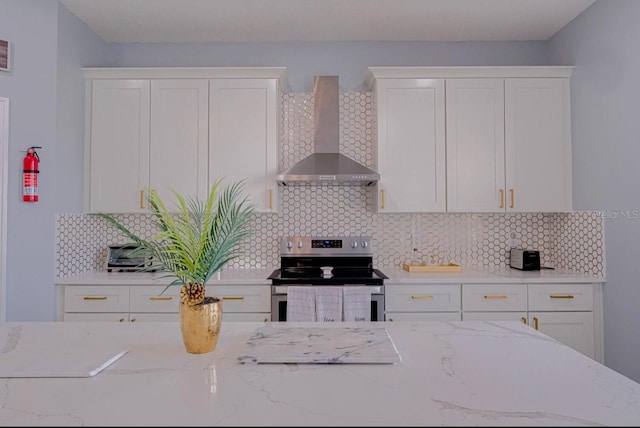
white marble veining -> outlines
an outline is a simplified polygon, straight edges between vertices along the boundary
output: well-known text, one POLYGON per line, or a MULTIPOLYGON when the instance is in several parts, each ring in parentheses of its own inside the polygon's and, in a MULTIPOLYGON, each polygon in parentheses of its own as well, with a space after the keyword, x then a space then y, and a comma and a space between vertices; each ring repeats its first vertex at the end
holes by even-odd
POLYGON ((23 377, 38 378, 61 377, 90 377, 96 375, 127 353, 128 349, 117 343, 105 342, 100 335, 87 334, 87 331, 73 324, 60 325, 54 324, 31 324, 17 325, 0 323, 0 378, 18 378, 23 377))
POLYGON ((314 323, 271 323, 255 330, 249 339, 245 350, 238 358, 241 363, 314 363, 337 364, 365 363, 374 364, 386 364, 399 363, 401 359, 384 325, 368 323, 364 323, 360 326, 356 325, 344 326, 340 323, 331 323, 318 326, 314 323))
MULTIPOLYGON (((197 355, 185 353, 177 323, 73 323, 79 330, 108 342, 128 348, 129 352, 98 375, 90 378, 0 379, 0 425, 26 425, 71 426, 91 425, 178 426, 267 426, 392 426, 415 425, 449 426, 474 425, 585 426, 589 425, 636 426, 640 423, 640 385, 531 328, 519 322, 468 322, 390 322, 384 324, 403 360, 398 364, 243 364, 238 361, 250 336, 262 323, 224 323, 218 347, 212 353, 197 355)), ((6 323, 7 328, 29 325, 54 328, 68 323, 6 323)), ((55 335, 62 347, 66 338, 62 329, 55 335)), ((48 353, 48 349, 34 345, 32 352, 48 353)), ((0 342, 0 350, 10 345, 0 342)))

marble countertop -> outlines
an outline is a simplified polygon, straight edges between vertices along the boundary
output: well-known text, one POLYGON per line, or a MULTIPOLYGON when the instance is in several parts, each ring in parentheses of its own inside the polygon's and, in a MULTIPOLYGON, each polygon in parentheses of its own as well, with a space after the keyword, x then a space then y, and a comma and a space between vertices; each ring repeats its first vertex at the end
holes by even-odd
MULTIPOLYGON (((637 426, 640 422, 640 384, 631 380, 537 331, 519 322, 413 322, 373 323, 385 327, 402 360, 395 364, 261 364, 240 362, 239 357, 245 353, 248 340, 264 323, 224 322, 216 351, 206 354, 188 354, 183 348, 178 323, 0 323, 1 355, 27 346, 45 360, 53 353, 60 352, 70 338, 80 336, 87 348, 98 342, 109 342, 129 350, 126 354, 95 376, 87 378, 0 378, 0 420, 3 425, 78 426, 82 425, 187 426, 206 425, 243 426, 394 426, 527 425, 542 426, 579 425, 637 426), (21 341, 25 337, 37 338, 40 333, 41 340, 21 341)), ((319 327, 323 324, 277 323, 280 327, 319 327)), ((366 323, 340 324, 367 327, 366 323)))
MULTIPOLYGON (((471 283, 547 283, 551 282, 560 283, 582 283, 605 282, 605 278, 593 275, 561 270, 545 270, 525 272, 509 268, 487 271, 464 269, 460 272, 448 273, 430 273, 408 272, 397 266, 383 266, 378 269, 390 278, 384 282, 389 285, 418 283, 422 284, 471 283)), ((162 273, 136 272, 116 272, 96 271, 55 279, 55 285, 160 285, 167 284, 172 281, 162 273)), ((208 284, 258 284, 268 285, 272 282, 266 278, 277 268, 255 268, 253 269, 223 269, 210 280, 208 284)))
MULTIPOLYGON (((98 271, 59 278, 55 280, 55 285, 163 285, 172 282, 173 278, 168 278, 166 273, 153 272, 115 272, 98 271)), ((224 269, 213 275, 208 284, 241 284, 248 285, 255 284, 271 285, 271 280, 267 279, 274 269, 224 269)))
POLYGON ((379 267, 390 279, 385 280, 385 285, 418 283, 422 284, 471 283, 488 283, 492 284, 507 283, 582 283, 607 282, 604 277, 565 270, 545 269, 537 271, 524 271, 508 268, 485 271, 463 268, 462 272, 436 273, 409 272, 399 267, 394 266, 390 267, 379 267))

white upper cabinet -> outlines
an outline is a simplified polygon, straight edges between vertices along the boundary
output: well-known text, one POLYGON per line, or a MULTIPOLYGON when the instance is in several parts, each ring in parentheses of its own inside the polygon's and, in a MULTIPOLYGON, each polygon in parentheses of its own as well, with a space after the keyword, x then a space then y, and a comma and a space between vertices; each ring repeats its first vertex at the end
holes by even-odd
POLYGON ((444 212, 446 208, 445 167, 445 89, 444 79, 378 79, 375 83, 375 94, 377 114, 377 140, 378 170, 380 177, 377 188, 377 199, 376 203, 378 212, 444 212))
POLYGON ((150 187, 156 189, 164 201, 174 201, 175 197, 171 191, 175 191, 185 196, 195 196, 206 198, 208 191, 208 81, 204 79, 163 79, 151 81, 151 142, 149 155, 150 161, 150 187))
POLYGON ((277 81, 273 79, 220 79, 210 81, 210 146, 209 169, 210 184, 219 178, 229 182, 244 180, 245 191, 260 212, 277 212, 276 184, 278 133, 278 98, 277 81))
POLYGON ((447 181, 447 210, 453 212, 505 212, 504 98, 504 79, 451 79, 446 81, 447 138, 446 147, 447 181))
POLYGON ((571 149, 569 79, 573 67, 371 67, 369 76, 376 98, 378 129, 378 161, 380 177, 377 207, 380 212, 562 212, 572 210, 571 179, 571 149), (444 85, 447 94, 442 101, 438 98, 439 85, 444 85), (446 141, 441 128, 446 130, 446 141))
POLYGON ((507 210, 521 212, 530 211, 543 212, 572 211, 570 106, 569 97, 569 78, 521 78, 505 80, 505 150, 507 201, 507 210))
POLYGON ((175 201, 173 190, 185 196, 207 197, 211 183, 220 178, 229 183, 244 179, 246 193, 256 205, 258 211, 275 213, 277 201, 276 188, 279 93, 284 76, 283 68, 249 68, 186 68, 84 69, 87 80, 87 178, 89 182, 86 198, 89 212, 133 213, 146 212, 145 188, 156 189, 164 201, 175 201))
POLYGON ((90 96, 90 137, 91 143, 87 151, 90 165, 88 172, 90 182, 89 209, 93 212, 144 212, 144 207, 142 190, 149 186, 149 153, 150 131, 149 125, 150 111, 150 80, 129 79, 125 80, 109 80, 94 81, 87 91, 90 96))

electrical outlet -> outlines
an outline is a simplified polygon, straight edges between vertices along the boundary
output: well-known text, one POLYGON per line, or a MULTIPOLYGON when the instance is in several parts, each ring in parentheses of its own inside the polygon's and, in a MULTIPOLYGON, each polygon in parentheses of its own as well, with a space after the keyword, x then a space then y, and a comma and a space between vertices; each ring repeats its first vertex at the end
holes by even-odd
POLYGON ((516 233, 512 231, 510 234, 509 244, 510 248, 518 248, 520 244, 520 242, 518 238, 517 240, 517 235, 516 233))

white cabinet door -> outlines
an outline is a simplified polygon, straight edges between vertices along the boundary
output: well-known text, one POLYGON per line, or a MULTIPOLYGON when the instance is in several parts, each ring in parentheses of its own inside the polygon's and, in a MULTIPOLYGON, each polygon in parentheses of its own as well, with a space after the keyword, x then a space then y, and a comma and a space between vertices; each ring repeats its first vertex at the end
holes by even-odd
POLYGON ((276 177, 277 172, 278 118, 278 102, 277 81, 273 79, 216 79, 210 81, 210 108, 209 135, 210 141, 209 164, 209 176, 210 184, 217 179, 224 179, 227 183, 245 180, 245 190, 260 212, 277 212, 276 177))
POLYGON ((375 84, 378 128, 377 137, 378 171, 381 177, 378 183, 376 203, 378 212, 444 212, 446 208, 445 163, 445 88, 443 79, 378 79, 375 84))
POLYGON ((569 80, 565 78, 515 78, 505 80, 505 128, 507 203, 507 210, 517 212, 533 211, 538 212, 549 212, 568 211, 572 210, 571 183, 571 146, 570 123, 569 80))
POLYGON ((91 82, 90 136, 89 154, 90 172, 90 183, 89 212, 145 212, 142 190, 149 186, 149 162, 150 80, 104 79, 91 82))
MULTIPOLYGON (((206 198, 208 191, 208 79, 162 79, 151 81, 151 90, 150 167, 149 187, 155 188, 164 201, 176 201, 171 189, 186 197, 196 196, 206 198)), ((174 208, 169 204, 168 209, 174 208)))
POLYGON ((447 131, 446 152, 447 174, 447 212, 505 212, 504 107, 504 79, 484 79, 447 79, 446 84, 446 125, 447 131))
POLYGON ((529 325, 538 330, 578 351, 591 358, 595 358, 594 317, 594 312, 529 312, 529 325))

